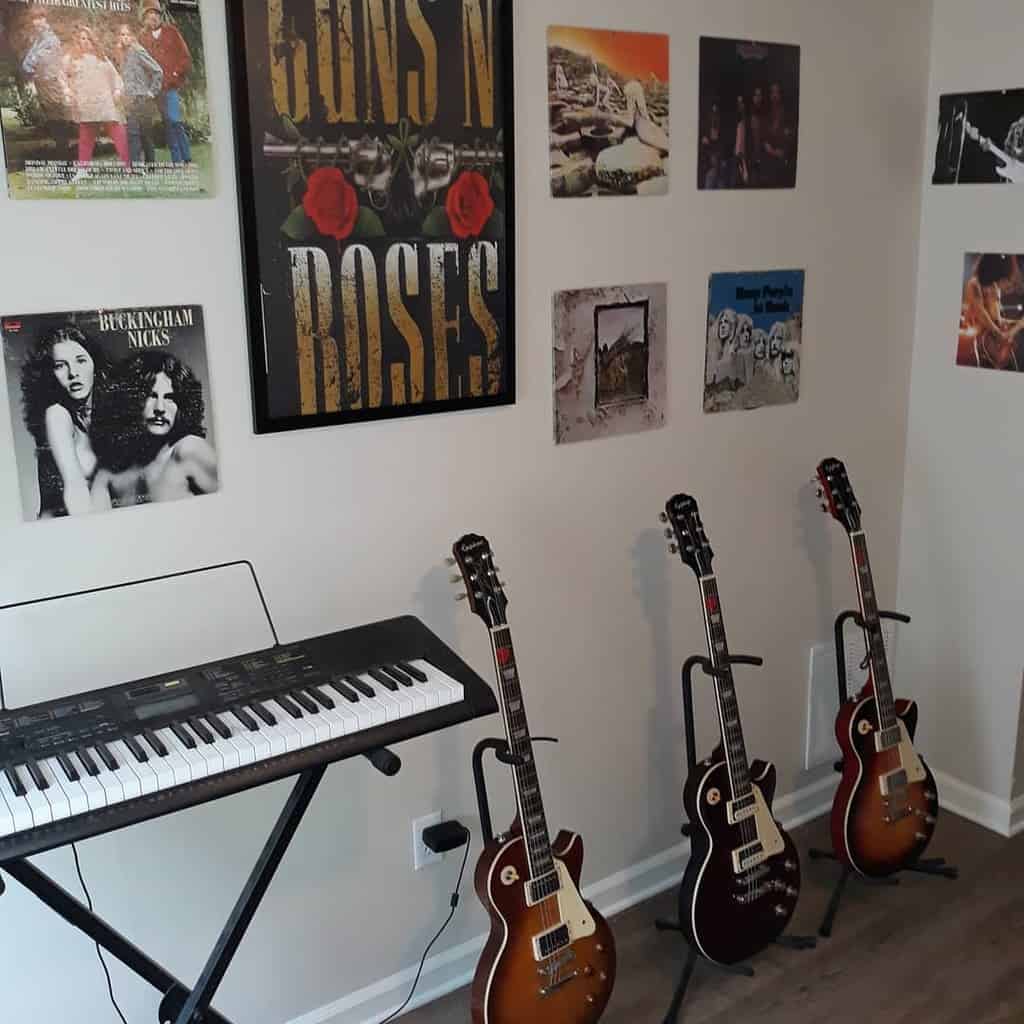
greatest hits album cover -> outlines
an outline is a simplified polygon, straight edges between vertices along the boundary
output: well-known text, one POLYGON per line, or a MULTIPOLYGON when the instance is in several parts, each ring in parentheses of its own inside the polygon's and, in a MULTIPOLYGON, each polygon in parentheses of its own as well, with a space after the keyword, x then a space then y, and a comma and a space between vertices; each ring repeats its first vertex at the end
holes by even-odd
POLYGON ((155 502, 166 502, 214 492, 219 488, 202 308, 186 305, 59 313, 2 316, 0 322, 22 507, 25 521, 77 516, 155 502))
POLYGON ((0 112, 10 197, 17 199, 147 198, 194 198, 212 194, 211 135, 199 0, 0 0, 0 112))

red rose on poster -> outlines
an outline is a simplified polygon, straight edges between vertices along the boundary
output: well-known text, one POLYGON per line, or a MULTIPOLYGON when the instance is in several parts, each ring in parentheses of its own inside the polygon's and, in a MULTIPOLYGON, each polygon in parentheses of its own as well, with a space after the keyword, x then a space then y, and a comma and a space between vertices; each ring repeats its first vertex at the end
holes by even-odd
POLYGON ((318 168, 309 176, 307 190, 303 199, 303 209, 322 234, 342 241, 351 235, 359 215, 359 204, 357 192, 338 167, 318 168))
POLYGON ((446 209, 453 233, 461 240, 480 235, 496 208, 487 181, 479 172, 469 171, 462 173, 449 189, 446 201, 446 209))

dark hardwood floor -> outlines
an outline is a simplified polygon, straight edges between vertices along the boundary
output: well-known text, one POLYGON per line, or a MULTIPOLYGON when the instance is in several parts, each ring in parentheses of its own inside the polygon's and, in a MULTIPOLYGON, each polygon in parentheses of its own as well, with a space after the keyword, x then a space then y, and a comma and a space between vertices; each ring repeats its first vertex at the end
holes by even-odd
MULTIPOLYGON (((961 869, 960 881, 904 873, 898 886, 882 887, 850 879, 831 939, 820 939, 818 949, 802 952, 773 947, 754 960, 755 978, 726 976, 703 963, 697 967, 680 1020, 686 1024, 734 1024, 747 1021, 769 1024, 857 1022, 863 1024, 1004 1024, 1024 1022, 1024 833, 1009 841, 946 812, 927 855, 942 856, 961 869)), ((677 934, 655 932, 654 919, 676 915, 674 890, 633 908, 610 921, 617 939, 619 969, 616 990, 601 1024, 660 1024, 668 1007, 684 957, 684 940, 677 934)), ((804 856, 804 891, 790 933, 815 935, 839 870, 833 861, 812 862, 804 856)), ((468 988, 401 1018, 409 1024, 451 1024, 469 1021, 468 988)), ((803 855, 811 845, 829 847, 826 817, 793 833, 803 855)))

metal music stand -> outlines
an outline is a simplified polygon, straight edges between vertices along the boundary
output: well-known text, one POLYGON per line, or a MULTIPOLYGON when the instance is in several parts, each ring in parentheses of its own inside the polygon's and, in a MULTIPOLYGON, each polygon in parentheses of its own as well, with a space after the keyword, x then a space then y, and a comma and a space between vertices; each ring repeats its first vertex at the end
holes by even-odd
MULTIPOLYGON (((24 858, 3 862, 0 868, 40 899, 50 909, 163 994, 158 1017, 160 1024, 232 1024, 210 1005, 313 798, 328 766, 321 764, 301 772, 194 987, 188 987, 24 858)), ((236 561, 0 606, 3 611, 241 566, 247 566, 276 646, 281 644, 254 568, 248 560, 236 561)), ((365 755, 384 775, 393 776, 400 770, 401 760, 383 747, 365 755)), ((0 895, 5 890, 0 874, 0 895)))
MULTIPOLYGON (((839 704, 840 708, 851 699, 848 689, 848 680, 844 650, 845 627, 850 620, 863 630, 865 626, 861 613, 855 610, 846 610, 837 616, 834 626, 839 704)), ((812 848, 808 853, 812 860, 830 859, 841 863, 841 874, 835 886, 818 933, 823 938, 831 937, 835 920, 847 882, 856 872, 839 858, 835 852, 812 848)), ((943 857, 921 859, 901 870, 956 880, 959 876, 958 868, 948 864, 943 857)), ((879 611, 878 618, 910 625, 912 619, 905 614, 889 611, 879 611)), ((874 878, 861 876, 866 883, 882 886, 898 885, 900 880, 893 876, 874 878)), ((833 766, 836 772, 842 774, 843 762, 838 760, 833 766)))
MULTIPOLYGON (((675 1024, 678 1020, 697 962, 702 961, 722 972, 752 978, 756 972, 747 964, 722 965, 706 959, 690 940, 688 932, 682 923, 660 919, 655 922, 656 930, 677 932, 683 935, 688 947, 686 960, 671 1003, 662 1024, 675 1024)), ((710 678, 723 675, 723 670, 715 668, 706 656, 694 655, 683 664, 681 679, 688 777, 695 772, 697 765, 693 695, 693 672, 698 667, 710 678)), ((774 941, 782 947, 798 950, 813 949, 816 945, 816 939, 805 936, 781 936, 774 941)), ((742 665, 761 667, 764 659, 751 656, 729 655, 729 666, 742 665)), ((681 834, 688 839, 692 834, 692 825, 687 822, 682 825, 681 834)))

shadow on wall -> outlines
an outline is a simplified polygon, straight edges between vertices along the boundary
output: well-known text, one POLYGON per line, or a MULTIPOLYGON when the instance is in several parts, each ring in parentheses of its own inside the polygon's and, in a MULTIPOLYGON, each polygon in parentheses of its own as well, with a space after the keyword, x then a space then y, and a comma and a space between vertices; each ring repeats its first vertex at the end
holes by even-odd
POLYGON ((832 641, 835 617, 841 609, 834 607, 832 568, 832 534, 833 521, 821 508, 821 500, 817 496, 817 483, 809 482, 800 488, 797 498, 797 508, 794 520, 797 525, 797 538, 799 545, 805 552, 814 571, 818 622, 816 633, 819 641, 832 641))

